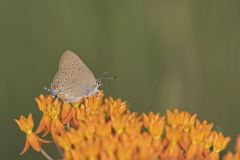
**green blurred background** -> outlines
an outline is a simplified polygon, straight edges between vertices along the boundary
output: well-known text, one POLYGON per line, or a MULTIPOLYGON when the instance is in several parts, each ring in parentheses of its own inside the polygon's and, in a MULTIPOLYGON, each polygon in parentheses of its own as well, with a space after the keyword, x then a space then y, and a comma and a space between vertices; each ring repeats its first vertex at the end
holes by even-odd
MULTIPOLYGON (((65 50, 69 49, 77 53, 98 78, 104 71, 109 71, 111 75, 117 75, 117 80, 104 82, 103 88, 107 96, 120 97, 127 101, 131 110, 141 112, 147 112, 152 111, 165 113, 166 108, 178 108, 186 110, 192 113, 197 113, 201 120, 207 120, 214 123, 217 130, 221 131, 226 135, 232 136, 234 141, 235 137, 240 131, 239 125, 240 119, 240 22, 239 18, 240 12, 240 0, 223 1, 217 0, 185 0, 181 1, 141 0, 90 0, 86 1, 76 0, 71 1, 61 0, 22 1, 16 0, 0 0, 0 7, 0 104, 1 146, 0 144, 1 159, 44 159, 41 155, 30 150, 23 156, 18 156, 24 145, 24 134, 20 132, 13 119, 32 112, 37 126, 40 117, 40 113, 33 98, 46 91, 42 90, 44 86, 49 86, 57 70, 60 57, 65 50)), ((49 149, 52 156, 56 151, 49 149)))

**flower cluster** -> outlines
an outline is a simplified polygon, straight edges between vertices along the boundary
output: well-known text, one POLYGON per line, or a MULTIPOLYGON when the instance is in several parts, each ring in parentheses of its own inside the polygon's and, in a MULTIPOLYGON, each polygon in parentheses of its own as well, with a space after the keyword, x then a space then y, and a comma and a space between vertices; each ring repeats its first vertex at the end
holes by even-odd
MULTIPOLYGON (((127 110, 126 103, 119 99, 115 100, 111 97, 103 99, 103 92, 99 92, 97 95, 83 98, 77 102, 71 103, 65 103, 58 99, 53 99, 51 95, 46 96, 42 95, 36 98, 39 109, 43 114, 38 127, 34 133, 33 126, 32 113, 26 118, 22 116, 16 121, 22 131, 26 133, 27 137, 25 147, 21 154, 25 153, 31 144, 34 150, 44 153, 47 159, 53 159, 43 151, 41 144, 50 142, 40 138, 39 136, 42 132, 42 137, 50 134, 52 138, 52 143, 54 141, 62 154, 64 160, 155 160, 159 159, 164 160, 184 160, 200 160, 204 159, 215 160, 219 160, 219 153, 226 148, 230 138, 225 136, 221 133, 213 130, 213 124, 206 121, 201 122, 197 118, 196 114, 192 115, 184 111, 180 111, 176 109, 172 111, 168 110, 165 116, 153 112, 140 114, 127 110)), ((239 159, 240 144, 238 139, 237 150, 237 154, 229 153, 225 156, 224 160, 231 160, 239 159)))

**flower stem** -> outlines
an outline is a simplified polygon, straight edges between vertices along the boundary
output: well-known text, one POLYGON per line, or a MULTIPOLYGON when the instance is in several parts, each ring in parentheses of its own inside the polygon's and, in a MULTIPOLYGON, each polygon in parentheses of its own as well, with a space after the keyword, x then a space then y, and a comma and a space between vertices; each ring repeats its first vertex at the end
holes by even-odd
POLYGON ((62 157, 64 156, 63 152, 55 141, 54 140, 56 147, 57 145, 57 148, 59 152, 62 157))
POLYGON ((67 128, 69 131, 70 128, 70 124, 68 122, 67 124, 67 128))
POLYGON ((53 158, 51 158, 42 148, 40 152, 44 155, 44 157, 48 160, 53 160, 53 158))

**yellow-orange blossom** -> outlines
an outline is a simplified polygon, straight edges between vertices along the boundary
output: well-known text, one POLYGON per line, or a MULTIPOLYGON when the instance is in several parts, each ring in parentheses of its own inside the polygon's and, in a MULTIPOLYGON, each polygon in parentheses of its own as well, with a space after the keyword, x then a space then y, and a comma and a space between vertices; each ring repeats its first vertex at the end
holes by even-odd
MULTIPOLYGON (((44 96, 42 95, 36 98, 39 109, 43 114, 42 118, 36 132, 32 132, 33 124, 31 113, 28 118, 22 116, 16 121, 22 131, 26 133, 27 137, 26 146, 22 153, 25 153, 30 145, 37 151, 41 150, 41 143, 50 143, 40 138, 37 134, 41 133, 45 136, 50 133, 53 141, 63 150, 65 160, 92 160, 96 159, 107 160, 145 160, 168 159, 204 159, 215 160, 219 159, 219 152, 223 151, 230 140, 229 136, 224 138, 223 134, 212 130, 213 124, 206 121, 200 122, 196 115, 192 115, 187 112, 175 110, 171 111, 167 110, 166 116, 162 116, 158 113, 156 114, 152 112, 140 114, 127 110, 126 103, 119 99, 115 100, 111 97, 103 99, 103 92, 99 92, 97 95, 82 99, 78 102, 74 103, 65 103, 58 99, 53 99, 51 95, 44 96)), ((230 160, 235 155, 232 153, 228 153, 224 160, 230 160)), ((236 149, 236 155, 239 153, 240 149, 236 149)))

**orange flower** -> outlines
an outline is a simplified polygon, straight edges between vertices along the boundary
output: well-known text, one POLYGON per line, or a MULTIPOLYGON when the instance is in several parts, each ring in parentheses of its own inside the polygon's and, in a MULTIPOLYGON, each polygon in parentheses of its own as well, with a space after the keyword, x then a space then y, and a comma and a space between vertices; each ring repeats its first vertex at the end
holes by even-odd
POLYGON ((68 138, 67 134, 64 134, 60 135, 55 135, 55 140, 58 145, 64 150, 64 158, 65 160, 69 160, 72 159, 71 147, 71 143, 69 137, 68 138))
POLYGON ((136 144, 136 145, 138 149, 139 150, 137 154, 135 155, 136 159, 145 160, 154 160, 158 159, 159 155, 159 152, 161 155, 162 151, 162 148, 160 147, 164 145, 160 143, 162 142, 159 140, 154 139, 149 133, 146 132, 142 134, 138 134, 138 135, 134 137, 139 141, 136 144))
POLYGON ((189 136, 191 140, 191 144, 188 150, 187 151, 187 159, 193 159, 194 156, 196 156, 197 152, 200 147, 201 144, 204 136, 204 131, 203 131, 198 128, 192 127, 190 132, 189 136))
POLYGON ((51 119, 49 115, 48 114, 47 106, 50 105, 49 102, 52 102, 52 97, 53 96, 49 95, 45 97, 42 95, 38 96, 40 97, 35 98, 35 99, 37 102, 39 109, 43 114, 42 119, 41 117, 40 123, 36 131, 36 135, 37 134, 43 131, 44 131, 44 135, 43 136, 47 135, 50 130, 51 119))
MULTIPOLYGON (((165 160, 175 159, 184 160, 184 159, 191 160, 193 159, 198 160, 202 159, 211 160, 219 160, 219 153, 224 150, 231 138, 225 137, 220 133, 213 131, 213 124, 206 121, 201 122, 197 119, 197 115, 175 109, 174 111, 167 110, 166 115, 166 125, 165 122, 165 116, 161 116, 159 113, 139 114, 128 110, 125 102, 120 99, 114 99, 111 97, 103 99, 103 91, 95 95, 83 98, 77 102, 71 103, 65 103, 59 99, 53 99, 51 95, 46 96, 40 95, 36 99, 39 109, 43 115, 36 133, 44 132, 44 136, 49 133, 53 139, 57 146, 61 148, 60 152, 63 152, 61 159, 68 160, 92 160, 96 159, 109 160, 125 160, 129 159, 150 160, 160 159, 165 160)), ((32 115, 31 114, 26 118, 21 116, 19 120, 16 120, 21 130, 26 133, 27 137, 26 144, 22 152, 23 155, 31 145, 37 151, 41 151, 44 156, 48 157, 41 147, 42 143, 48 143, 48 141, 42 140, 32 131, 33 127, 32 115)), ((236 153, 228 153, 223 160, 237 160, 240 156, 240 136, 236 145, 236 153)))
POLYGON ((47 107, 47 110, 48 114, 51 118, 52 119, 58 119, 59 117, 60 111, 61 113, 61 101, 58 100, 60 99, 56 99, 53 101, 49 101, 49 103, 47 107))
POLYGON ((143 119, 145 127, 146 127, 152 136, 156 139, 160 139, 161 135, 162 135, 165 123, 164 118, 165 120, 165 117, 161 117, 159 114, 155 114, 152 112, 150 112, 149 115, 145 115, 147 114, 143 113, 143 119))
POLYGON ((107 122, 100 122, 95 124, 96 131, 96 135, 99 136, 103 137, 106 136, 110 136, 112 131, 112 126, 111 121, 107 122))
POLYGON ((105 157, 108 157, 110 159, 114 159, 115 155, 114 156, 117 146, 118 140, 118 136, 115 136, 111 135, 107 137, 105 137, 102 141, 102 146, 104 150, 106 153, 105 157))
POLYGON ((19 120, 14 119, 20 128, 26 135, 26 139, 25 146, 23 150, 20 154, 21 155, 25 153, 29 148, 31 145, 33 149, 39 152, 41 151, 41 147, 42 143, 49 143, 51 142, 42 139, 37 136, 32 130, 34 126, 33 119, 32 120, 32 115, 31 112, 27 118, 23 117, 25 116, 20 116, 19 120))
POLYGON ((213 151, 209 154, 208 158, 209 156, 209 159, 214 160, 218 160, 219 158, 219 152, 226 148, 226 147, 230 140, 230 137, 226 137, 226 139, 222 134, 222 133, 213 132, 215 133, 213 143, 213 151))
POLYGON ((121 134, 119 138, 120 139, 118 143, 117 144, 117 158, 120 160, 130 160, 134 159, 133 156, 134 152, 136 152, 136 148, 135 144, 136 142, 136 138, 134 137, 129 137, 125 134, 121 134))
POLYGON ((58 99, 53 100, 51 95, 45 97, 42 95, 40 95, 36 100, 38 104, 40 111, 42 111, 43 115, 37 130, 36 129, 36 133, 40 133, 40 132, 44 131, 44 136, 46 135, 51 131, 53 137, 57 134, 64 132, 64 127, 62 123, 59 118, 59 117, 61 110, 61 101, 58 99))
POLYGON ((87 140, 84 145, 85 145, 84 148, 84 150, 82 151, 86 158, 87 159, 92 160, 96 160, 98 159, 98 155, 100 150, 100 140, 98 138, 92 139, 94 138, 91 138, 87 140))
POLYGON ((168 124, 172 126, 172 127, 183 126, 184 132, 189 132, 190 129, 195 123, 197 115, 195 113, 193 116, 191 115, 187 112, 180 112, 176 109, 172 112, 169 110, 167 110, 167 120, 168 124))
POLYGON ((94 121, 90 120, 89 119, 87 123, 81 122, 79 122, 79 125, 78 132, 82 132, 83 134, 86 138, 90 138, 94 136, 96 132, 95 125, 94 121))
POLYGON ((180 159, 181 155, 182 157, 180 147, 178 144, 178 143, 181 137, 182 131, 182 129, 180 128, 173 128, 175 127, 170 128, 169 126, 166 126, 166 139, 168 144, 166 149, 163 155, 163 159, 180 159))
POLYGON ((167 110, 166 114, 167 112, 167 120, 168 124, 172 126, 174 128, 178 126, 176 125, 180 125, 178 124, 183 122, 181 120, 182 118, 177 109, 176 109, 172 112, 169 110, 167 110))
POLYGON ((104 95, 102 91, 99 91, 98 94, 97 94, 94 96, 85 97, 84 99, 84 103, 85 107, 91 109, 91 111, 96 111, 102 103, 102 101, 103 95, 104 95))
POLYGON ((190 132, 190 128, 194 126, 196 119, 197 115, 195 113, 192 117, 188 112, 182 112, 180 113, 182 118, 181 117, 180 122, 182 125, 185 133, 186 132, 190 132))
POLYGON ((127 123, 125 125, 125 131, 128 135, 132 135, 134 136, 140 134, 142 127, 143 121, 142 123, 141 116, 140 118, 136 112, 131 112, 133 113, 128 112, 127 115, 127 123))
POLYGON ((231 138, 229 137, 224 137, 222 133, 221 132, 219 133, 215 132, 215 136, 213 142, 213 150, 218 153, 224 149, 225 149, 228 143, 230 142, 231 138))
POLYGON ((86 120, 86 115, 85 106, 82 104, 81 106, 77 108, 76 116, 76 120, 79 122, 80 121, 82 121, 86 120))
POLYGON ((65 132, 65 130, 64 126, 58 118, 57 119, 53 119, 51 125, 51 129, 52 137, 54 138, 55 135, 61 134, 65 132))
POLYGON ((111 114, 111 117, 112 125, 115 131, 119 134, 121 134, 124 130, 126 120, 127 116, 125 115, 123 115, 119 113, 114 113, 116 114, 111 114))
POLYGON ((40 95, 36 100, 38 104, 40 110, 43 114, 43 115, 37 130, 36 131, 37 134, 43 131, 44 131, 44 135, 43 136, 47 135, 51 129, 51 127, 55 127, 57 125, 53 125, 53 123, 57 123, 57 124, 59 128, 58 118, 61 111, 61 101, 60 103, 59 99, 55 99, 54 102, 51 95, 45 97, 42 95, 40 95))
POLYGON ((83 132, 81 130, 77 130, 72 128, 66 133, 72 145, 76 148, 78 148, 85 139, 83 132))
POLYGON ((61 117, 63 124, 65 124, 70 123, 70 122, 73 118, 75 115, 75 108, 74 110, 75 106, 74 108, 70 103, 64 103, 62 107, 61 117))
POLYGON ((114 100, 112 97, 107 98, 109 99, 105 99, 105 103, 103 105, 104 108, 106 113, 110 115, 118 114, 122 114, 126 111, 127 107, 126 109, 126 103, 121 101, 121 99, 114 100))

